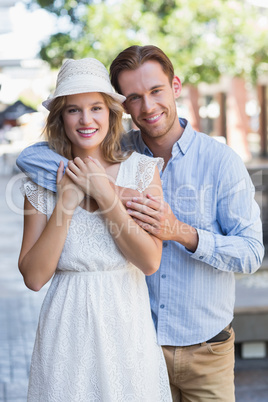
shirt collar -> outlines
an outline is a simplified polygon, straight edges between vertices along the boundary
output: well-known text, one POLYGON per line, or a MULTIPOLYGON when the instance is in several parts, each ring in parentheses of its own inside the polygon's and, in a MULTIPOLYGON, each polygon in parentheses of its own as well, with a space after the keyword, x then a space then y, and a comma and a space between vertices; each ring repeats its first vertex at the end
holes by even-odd
MULTIPOLYGON (((186 154, 191 144, 195 137, 195 132, 192 127, 190 123, 185 119, 183 118, 179 118, 180 125, 184 128, 182 135, 179 139, 179 140, 175 142, 172 148, 172 152, 173 158, 179 151, 180 153, 181 150, 182 154, 186 154)), ((149 156, 153 156, 153 154, 149 148, 144 142, 142 138, 141 134, 139 130, 136 131, 138 131, 138 135, 136 137, 136 149, 141 153, 149 156)))
POLYGON ((149 148, 145 143, 142 138, 140 130, 138 130, 137 143, 137 147, 136 147, 140 153, 150 156, 153 156, 153 154, 151 150, 149 148))
POLYGON ((178 152, 178 147, 182 154, 186 154, 195 137, 196 133, 193 129, 191 125, 187 120, 183 118, 179 118, 180 125, 184 128, 184 130, 181 136, 177 142, 173 145, 172 154, 173 155, 178 152))

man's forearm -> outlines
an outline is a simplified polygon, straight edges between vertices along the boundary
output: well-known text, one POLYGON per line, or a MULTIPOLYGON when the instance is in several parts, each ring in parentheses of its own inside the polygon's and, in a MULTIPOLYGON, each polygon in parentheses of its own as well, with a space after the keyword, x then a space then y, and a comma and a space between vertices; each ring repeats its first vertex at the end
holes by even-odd
POLYGON ((170 236, 167 240, 171 240, 175 241, 179 243, 189 250, 189 251, 194 252, 196 251, 198 244, 198 234, 197 230, 193 227, 189 225, 178 220, 175 221, 175 226, 171 232, 170 231, 170 236))

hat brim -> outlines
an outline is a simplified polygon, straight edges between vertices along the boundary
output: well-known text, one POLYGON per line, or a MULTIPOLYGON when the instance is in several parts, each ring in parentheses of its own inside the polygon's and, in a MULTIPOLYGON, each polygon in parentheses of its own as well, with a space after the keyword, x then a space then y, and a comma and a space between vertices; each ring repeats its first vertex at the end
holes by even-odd
POLYGON ((65 96, 78 94, 83 93, 94 93, 92 92, 104 93, 110 96, 117 101, 122 104, 126 99, 126 97, 124 96, 113 92, 101 91, 92 90, 84 88, 80 90, 80 89, 73 92, 72 91, 68 91, 68 94, 62 94, 54 96, 54 95, 50 97, 46 100, 42 102, 42 104, 46 109, 50 111, 52 102, 57 98, 61 96, 65 96))

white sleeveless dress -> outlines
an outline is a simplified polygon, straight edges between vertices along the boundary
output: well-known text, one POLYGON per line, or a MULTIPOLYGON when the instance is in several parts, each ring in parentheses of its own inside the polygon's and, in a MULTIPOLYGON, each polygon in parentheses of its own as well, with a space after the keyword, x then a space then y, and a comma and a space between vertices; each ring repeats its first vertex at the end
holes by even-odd
MULTIPOLYGON (((142 271, 126 260, 116 245, 105 225, 101 215, 98 210, 92 213, 78 207, 72 219, 66 241, 56 270, 41 309, 35 344, 32 357, 28 395, 28 402, 168 402, 172 400, 170 391, 167 371, 161 347, 157 345, 154 325, 151 316, 149 297, 145 277, 142 271)), ((116 182, 119 186, 136 189, 142 192, 152 181, 156 165, 162 164, 162 159, 154 159, 134 152, 127 160, 121 163, 116 182)), ((33 206, 49 218, 55 205, 55 194, 38 186, 28 179, 24 184, 24 192, 33 206)))

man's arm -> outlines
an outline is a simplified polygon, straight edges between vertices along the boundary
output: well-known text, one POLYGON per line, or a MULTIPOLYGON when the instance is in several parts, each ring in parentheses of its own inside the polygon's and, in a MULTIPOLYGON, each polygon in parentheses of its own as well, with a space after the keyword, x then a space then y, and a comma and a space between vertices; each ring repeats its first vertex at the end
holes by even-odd
MULTIPOLYGON (((16 160, 16 163, 20 170, 26 174, 35 183, 47 189, 56 193, 57 191, 57 185, 56 181, 57 177, 57 172, 59 167, 60 161, 64 161, 64 172, 69 160, 50 149, 47 142, 38 142, 24 149, 16 160)), ((127 200, 140 195, 138 191, 116 186, 112 183, 110 183, 124 205, 126 204, 127 200)))
POLYGON ((66 158, 58 154, 49 148, 48 143, 44 141, 36 143, 24 149, 19 156, 16 161, 16 163, 20 170, 30 177, 32 181, 41 186, 53 192, 57 192, 57 186, 56 181, 57 175, 57 171, 59 167, 60 161, 64 161, 64 169, 66 168, 68 161, 66 158))
POLYGON ((198 244, 198 235, 197 230, 189 225, 178 220, 175 216, 168 203, 162 200, 160 200, 148 193, 145 198, 141 197, 134 197, 130 200, 126 202, 127 211, 140 226, 144 229, 162 240, 173 240, 183 245, 187 249, 192 252, 196 251, 198 244))
POLYGON ((206 228, 194 228, 182 222, 175 216, 167 203, 162 204, 148 195, 146 198, 135 198, 127 203, 129 214, 146 230, 154 234, 163 240, 171 240, 176 241, 185 246, 185 251, 191 253, 191 257, 220 270, 230 272, 253 273, 260 267, 264 253, 262 237, 262 227, 259 208, 254 198, 254 187, 242 161, 234 156, 227 160, 223 168, 219 173, 220 183, 219 187, 214 189, 217 205, 216 217, 218 228, 213 230, 209 222, 206 228))

